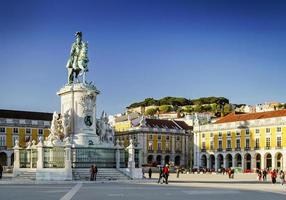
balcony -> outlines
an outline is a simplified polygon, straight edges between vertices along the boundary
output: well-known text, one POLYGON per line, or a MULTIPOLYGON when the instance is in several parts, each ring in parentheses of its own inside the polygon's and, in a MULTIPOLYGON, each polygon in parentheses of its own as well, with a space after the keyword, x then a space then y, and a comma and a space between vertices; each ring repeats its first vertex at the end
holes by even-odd
POLYGON ((162 150, 157 150, 157 153, 162 153, 162 150))
POLYGON ((232 148, 226 148, 226 151, 232 151, 232 148))
POLYGON ((201 152, 206 152, 206 151, 205 147, 204 149, 201 149, 201 152))
POLYGON ((282 147, 281 146, 277 146, 276 149, 282 149, 282 147))
POLYGON ((154 153, 154 150, 150 150, 149 148, 148 153, 154 153))
POLYGON ((181 153, 181 150, 176 150, 175 152, 179 154, 181 153))
POLYGON ((260 150, 260 147, 254 147, 254 150, 260 150))
POLYGON ((218 152, 222 152, 224 150, 222 148, 218 148, 217 150, 218 152))
POLYGON ((236 151, 241 151, 241 148, 240 147, 236 147, 235 150, 236 151))
POLYGON ((265 150, 266 148, 268 150, 272 148, 269 146, 265 146, 265 150))
POLYGON ((7 150, 7 146, 0 146, 0 150, 7 150))
POLYGON ((245 147, 244 149, 245 151, 249 151, 250 149, 250 147, 245 147))
POLYGON ((165 153, 171 153, 171 151, 169 150, 165 150, 165 153))

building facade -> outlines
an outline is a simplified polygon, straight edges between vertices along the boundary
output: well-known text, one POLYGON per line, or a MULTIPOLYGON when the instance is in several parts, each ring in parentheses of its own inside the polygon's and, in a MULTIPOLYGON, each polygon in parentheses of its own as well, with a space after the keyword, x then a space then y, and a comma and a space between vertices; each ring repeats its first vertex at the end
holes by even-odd
POLYGON ((286 169, 286 110, 278 110, 276 111, 262 112, 256 113, 242 114, 232 113, 216 121, 215 123, 206 125, 199 125, 199 123, 194 126, 194 168, 205 168, 217 170, 221 168, 239 167, 244 171, 252 171, 256 169, 286 169))
POLYGON ((13 148, 15 145, 16 140, 18 140, 20 147, 25 147, 27 142, 33 140, 37 141, 39 137, 44 137, 42 138, 48 137, 49 133, 50 123, 52 119, 52 113, 30 112, 25 111, 5 110, 0 110, 0 163, 4 166, 9 166, 13 165, 14 156, 13 152, 13 148))
POLYGON ((130 139, 133 139, 135 145, 141 149, 143 161, 142 162, 143 165, 163 165, 169 163, 179 166, 190 167, 192 158, 192 144, 189 142, 192 141, 192 127, 188 126, 185 122, 172 120, 152 119, 142 116, 132 119, 130 117, 126 120, 117 119, 114 127, 115 129, 115 138, 119 140, 121 144, 126 148, 129 144, 130 139))

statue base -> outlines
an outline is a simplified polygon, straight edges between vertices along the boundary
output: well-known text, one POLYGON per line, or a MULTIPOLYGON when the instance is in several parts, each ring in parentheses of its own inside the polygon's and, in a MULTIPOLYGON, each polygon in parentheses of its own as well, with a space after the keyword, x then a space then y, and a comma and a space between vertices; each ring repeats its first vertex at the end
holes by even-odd
POLYGON ((67 112, 71 113, 70 121, 71 119, 71 124, 68 137, 69 136, 72 138, 71 143, 75 146, 90 146, 91 144, 95 145, 100 141, 96 133, 96 96, 100 93, 94 85, 81 83, 74 83, 66 85, 57 93, 61 99, 61 114, 67 113, 67 112))

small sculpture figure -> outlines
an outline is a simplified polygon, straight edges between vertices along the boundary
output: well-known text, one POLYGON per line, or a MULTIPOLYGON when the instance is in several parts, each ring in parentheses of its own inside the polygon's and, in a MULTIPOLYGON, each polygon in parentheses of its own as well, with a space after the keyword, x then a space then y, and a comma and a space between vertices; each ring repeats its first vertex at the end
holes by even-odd
POLYGON ((62 122, 63 128, 63 132, 64 138, 67 138, 69 135, 70 128, 71 122, 71 118, 70 109, 68 110, 63 114, 62 120, 63 124, 62 122))

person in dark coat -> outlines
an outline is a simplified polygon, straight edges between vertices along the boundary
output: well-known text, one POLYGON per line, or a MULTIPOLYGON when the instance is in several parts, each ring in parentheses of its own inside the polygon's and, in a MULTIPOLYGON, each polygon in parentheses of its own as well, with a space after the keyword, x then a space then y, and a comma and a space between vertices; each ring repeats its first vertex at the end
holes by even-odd
POLYGON ((2 179, 3 167, 0 163, 0 179, 2 179))
POLYGON ((161 179, 164 178, 163 175, 163 170, 161 166, 159 170, 159 175, 158 184, 161 183, 162 185, 161 179))
POLYGON ((148 171, 149 177, 150 180, 152 177, 152 171, 151 166, 148 171))
POLYGON ((90 169, 90 181, 93 181, 94 179, 94 165, 92 165, 90 169))
POLYGON ((93 170, 94 176, 93 174, 94 178, 94 181, 96 181, 97 173, 98 173, 98 169, 96 165, 94 165, 94 172, 93 170))

